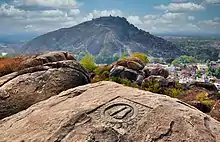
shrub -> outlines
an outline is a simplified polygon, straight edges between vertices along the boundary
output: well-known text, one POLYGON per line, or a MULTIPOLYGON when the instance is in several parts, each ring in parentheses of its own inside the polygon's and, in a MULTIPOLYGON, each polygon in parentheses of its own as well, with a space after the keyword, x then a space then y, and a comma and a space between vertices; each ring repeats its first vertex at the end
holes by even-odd
POLYGON ((183 64, 184 65, 191 63, 195 63, 199 62, 195 57, 183 55, 184 56, 181 56, 177 58, 174 60, 173 60, 172 64, 175 65, 183 64))
POLYGON ((104 81, 108 81, 109 79, 109 77, 111 66, 101 66, 97 67, 94 71, 95 76, 92 80, 93 84, 95 82, 104 81))
POLYGON ((161 93, 161 89, 162 90, 159 83, 157 82, 152 82, 148 84, 148 87, 145 87, 144 90, 149 91, 155 93, 161 93))
POLYGON ((92 71, 96 68, 95 61, 95 56, 94 58, 91 54, 87 53, 82 59, 80 62, 81 65, 87 69, 87 70, 92 71))
POLYGON ((145 63, 149 63, 149 60, 147 55, 143 53, 134 52, 130 57, 138 58, 139 59, 143 62, 145 63))
POLYGON ((201 92, 197 94, 196 99, 198 101, 209 106, 212 106, 214 103, 214 101, 210 99, 209 100, 208 93, 206 92, 201 92))
POLYGON ((118 77, 111 77, 110 80, 111 81, 121 84, 123 84, 123 85, 135 88, 139 88, 139 86, 135 83, 131 82, 130 80, 118 77))
POLYGON ((164 94, 169 96, 172 97, 176 98, 182 91, 181 89, 171 88, 167 88, 164 92, 164 94))

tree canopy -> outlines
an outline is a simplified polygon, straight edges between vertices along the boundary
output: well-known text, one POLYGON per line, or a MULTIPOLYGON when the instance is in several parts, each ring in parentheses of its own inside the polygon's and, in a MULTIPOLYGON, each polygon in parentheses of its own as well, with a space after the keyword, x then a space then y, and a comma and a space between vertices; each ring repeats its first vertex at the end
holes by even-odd
POLYGON ((88 53, 81 59, 80 64, 87 69, 87 70, 92 71, 96 68, 95 61, 95 57, 94 57, 89 53, 88 53))
POLYGON ((175 59, 172 63, 174 65, 180 65, 178 64, 182 65, 185 65, 191 63, 197 63, 198 61, 195 57, 183 55, 184 56, 181 56, 175 59))
POLYGON ((147 55, 143 53, 133 52, 135 53, 132 53, 130 57, 135 57, 139 59, 145 63, 149 63, 149 60, 147 55))

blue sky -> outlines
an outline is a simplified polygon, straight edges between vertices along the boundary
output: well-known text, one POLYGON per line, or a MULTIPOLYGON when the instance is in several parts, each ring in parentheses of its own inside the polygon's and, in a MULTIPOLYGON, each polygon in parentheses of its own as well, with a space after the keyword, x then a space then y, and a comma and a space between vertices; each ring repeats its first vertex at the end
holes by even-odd
POLYGON ((162 34, 171 33, 182 34, 180 33, 189 34, 216 34, 220 33, 220 0, 0 0, 0 35, 9 34, 7 35, 34 34, 40 34, 66 27, 70 27, 78 24, 82 22, 103 16, 110 16, 108 15, 125 17, 129 22, 142 29, 154 34, 162 34))

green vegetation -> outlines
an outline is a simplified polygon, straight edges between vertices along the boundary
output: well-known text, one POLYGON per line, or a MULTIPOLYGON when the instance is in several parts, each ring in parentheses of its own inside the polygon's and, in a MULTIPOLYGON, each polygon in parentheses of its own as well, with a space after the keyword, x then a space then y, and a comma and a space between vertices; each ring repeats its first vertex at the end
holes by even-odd
POLYGON ((147 88, 146 86, 144 89, 144 90, 149 91, 155 93, 161 93, 162 88, 160 86, 158 82, 148 82, 147 88))
POLYGON ((218 78, 220 78, 220 68, 217 68, 215 71, 215 76, 218 78))
POLYGON ((164 94, 170 96, 170 97, 174 97, 174 98, 178 97, 178 94, 179 96, 182 91, 181 89, 175 88, 167 88, 164 92, 164 94))
POLYGON ((95 56, 94 58, 91 54, 87 53, 82 59, 80 62, 80 64, 84 67, 89 71, 91 72, 92 71, 96 68, 95 61, 95 56))
POLYGON ((206 92, 202 92, 198 94, 197 93, 196 100, 198 101, 209 106, 210 108, 214 103, 214 101, 210 99, 209 100, 208 93, 206 92))
POLYGON ((216 77, 220 79, 220 68, 215 68, 217 69, 212 68, 211 65, 208 65, 208 69, 206 74, 209 75, 215 76, 216 77))
POLYGON ((96 58, 96 63, 99 64, 104 64, 102 63, 106 64, 110 64, 118 60, 119 58, 119 57, 118 53, 114 53, 116 54, 113 54, 113 56, 111 55, 101 56, 103 55, 98 55, 96 58))
POLYGON ((134 52, 130 57, 133 58, 137 58, 141 60, 141 61, 145 63, 149 63, 149 60, 147 55, 143 53, 134 52))
POLYGON ((124 60, 129 56, 127 52, 123 52, 122 56, 117 60, 119 61, 124 60))
POLYGON ((188 56, 185 55, 181 56, 173 61, 172 64, 175 65, 185 65, 191 63, 195 63, 200 62, 198 60, 191 56, 188 56))
POLYGON ((208 60, 215 61, 219 59, 220 51, 218 47, 219 47, 219 43, 216 43, 219 41, 219 37, 210 37, 206 36, 208 37, 188 37, 182 38, 176 39, 178 38, 168 39, 169 40, 174 43, 178 46, 182 48, 185 51, 186 55, 195 57, 198 60, 206 61, 208 60))
POLYGON ((154 58, 150 59, 150 62, 153 63, 163 63, 163 61, 159 58, 152 57, 154 58))
POLYGON ((139 86, 135 83, 131 82, 130 80, 118 77, 111 77, 110 80, 111 81, 121 84, 125 85, 126 86, 137 88, 139 88, 139 86))
POLYGON ((109 77, 111 66, 101 66, 97 67, 94 71, 95 76, 92 80, 93 84, 95 82, 104 81, 108 81, 109 79, 109 77))

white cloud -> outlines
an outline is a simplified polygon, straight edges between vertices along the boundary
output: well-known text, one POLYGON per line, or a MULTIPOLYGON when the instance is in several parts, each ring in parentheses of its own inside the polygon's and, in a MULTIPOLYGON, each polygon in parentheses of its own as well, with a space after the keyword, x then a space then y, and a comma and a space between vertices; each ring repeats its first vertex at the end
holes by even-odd
POLYGON ((220 0, 205 0, 206 3, 212 4, 216 4, 220 3, 220 0))
POLYGON ((144 16, 145 20, 159 20, 157 19, 163 20, 170 21, 183 19, 182 18, 185 16, 184 13, 164 13, 166 14, 158 15, 146 15, 144 16))
POLYGON ((207 20, 198 21, 197 23, 198 27, 201 27, 199 28, 204 29, 205 32, 216 33, 220 33, 218 32, 220 28, 220 19, 219 21, 217 16, 216 18, 207 20))
POLYGON ((194 16, 190 16, 185 13, 174 13, 168 12, 170 13, 166 13, 159 15, 160 14, 150 15, 145 15, 143 21, 144 19, 142 26, 139 26, 145 30, 153 33, 163 33, 186 32, 198 32, 202 30, 194 23, 190 23, 196 18, 194 16))
POLYGON ((9 16, 9 17, 24 16, 25 15, 25 11, 23 10, 16 9, 13 5, 9 5, 5 3, 5 4, 0 5, 0 16, 9 16))
POLYGON ((56 17, 65 16, 65 13, 63 11, 59 10, 47 10, 39 12, 39 16, 44 17, 56 17))
POLYGON ((12 5, 7 4, 3 4, 1 5, 0 6, 0 34, 1 34, 5 33, 7 28, 7 33, 15 33, 32 32, 43 33, 55 30, 60 28, 73 26, 77 24, 82 21, 82 17, 78 14, 80 14, 80 10, 78 9, 68 9, 70 10, 65 9, 63 10, 59 9, 53 10, 54 9, 43 10, 33 11, 23 10, 19 9, 12 5))
POLYGON ((190 1, 188 0, 172 0, 172 2, 177 3, 182 3, 190 1))
POLYGON ((165 13, 165 14, 161 16, 163 18, 167 20, 175 20, 183 18, 181 17, 185 15, 182 13, 165 13))
POLYGON ((191 11, 195 11, 204 10, 205 8, 204 6, 190 2, 186 3, 171 3, 168 5, 163 5, 155 6, 154 8, 156 9, 168 11, 175 12, 180 12, 191 11))
POLYGON ((127 19, 129 22, 135 25, 139 25, 144 23, 141 21, 139 16, 128 16, 127 19))
POLYGON ((220 26, 220 22, 219 21, 211 20, 205 20, 197 22, 202 25, 216 26, 220 26))
POLYGON ((80 14, 80 10, 78 9, 71 9, 70 11, 69 9, 68 15, 71 16, 75 16, 80 14))
POLYGON ((75 0, 16 0, 13 2, 21 5, 38 5, 43 6, 54 7, 58 7, 63 6, 61 7, 65 6, 72 7, 70 6, 75 7, 77 3, 76 2, 75 0))
POLYGON ((38 3, 37 5, 46 6, 53 6, 53 8, 50 7, 45 9, 33 10, 28 9, 24 10, 20 9, 19 5, 0 4, 0 34, 9 33, 21 33, 25 32, 34 33, 39 33, 41 34, 55 30, 66 27, 70 27, 78 24, 85 21, 104 16, 116 16, 125 17, 131 23, 140 28, 153 33, 178 32, 189 32, 210 31, 214 32, 219 31, 216 29, 220 29, 219 22, 220 21, 219 16, 212 20, 206 20, 197 22, 195 17, 182 11, 189 11, 198 10, 204 8, 198 8, 199 5, 189 8, 188 4, 193 4, 191 3, 175 3, 180 6, 177 6, 172 4, 160 6, 160 9, 167 10, 168 12, 161 14, 154 14, 142 16, 136 15, 129 15, 119 10, 94 10, 87 14, 82 12, 77 8, 63 8, 62 6, 66 4, 64 0, 62 4, 58 2, 59 3, 54 4, 56 0, 48 1, 47 2, 51 2, 52 4, 48 4, 43 2, 43 0, 26 1, 25 5, 30 5, 38 3))
POLYGON ((188 20, 192 20, 191 21, 195 20, 195 17, 193 16, 188 16, 188 20))
POLYGON ((220 23, 220 17, 215 17, 214 19, 215 21, 219 21, 220 23))

